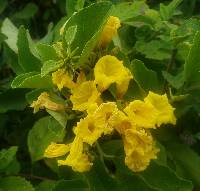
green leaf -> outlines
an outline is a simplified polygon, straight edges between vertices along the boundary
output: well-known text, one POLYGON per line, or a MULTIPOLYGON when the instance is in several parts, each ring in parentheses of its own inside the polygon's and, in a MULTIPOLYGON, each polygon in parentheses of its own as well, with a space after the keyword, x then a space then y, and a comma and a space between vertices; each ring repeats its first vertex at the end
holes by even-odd
POLYGON ((4 113, 11 110, 22 110, 26 107, 27 103, 25 98, 25 94, 27 91, 28 90, 11 89, 7 90, 7 91, 0 94, 0 113, 4 113))
POLYGON ((28 38, 28 32, 22 25, 19 30, 17 43, 18 49, 18 57, 19 63, 24 70, 25 72, 40 71, 41 65, 41 64, 38 58, 37 58, 32 54, 30 50, 30 46, 28 38))
POLYGON ((134 79, 141 88, 147 93, 149 92, 147 91, 158 91, 159 89, 159 85, 156 72, 155 72, 152 70, 150 70, 147 68, 146 67, 142 61, 134 59, 131 63, 131 68, 130 68, 133 75, 134 79))
POLYGON ((192 191, 193 187, 192 183, 177 176, 174 171, 173 171, 169 168, 165 166, 154 163, 156 162, 151 162, 151 163, 146 170, 140 173, 139 176, 140 177, 144 180, 144 182, 151 186, 153 188, 160 191, 175 191, 179 190, 184 191, 192 191))
POLYGON ((54 119, 53 118, 48 116, 49 117, 44 117, 39 120, 34 124, 33 128, 29 131, 28 138, 28 146, 32 161, 36 161, 42 159, 44 154, 44 152, 48 145, 52 142, 58 142, 62 141, 65 135, 65 131, 63 127, 54 119))
POLYGON ((200 156, 194 151, 187 146, 183 144, 179 144, 174 142, 167 144, 167 148, 170 153, 171 153, 174 160, 180 165, 182 169, 185 173, 186 177, 194 182, 195 182, 196 185, 200 186, 200 175, 199 177, 200 171, 200 156))
POLYGON ((18 30, 8 18, 7 18, 3 21, 2 25, 1 30, 4 35, 7 36, 7 40, 5 40, 5 41, 10 48, 16 53, 18 52, 17 43, 17 38, 18 30))
POLYGON ((173 15, 176 9, 181 3, 183 0, 175 0, 171 1, 168 5, 164 5, 162 2, 160 5, 160 14, 163 20, 169 20, 173 15))
POLYGON ((58 60, 58 56, 54 47, 50 45, 46 44, 39 43, 36 47, 40 57, 41 57, 41 61, 43 62, 51 60, 58 60))
POLYGON ((200 53, 199 55, 200 49, 200 45, 199 47, 200 41, 200 31, 198 32, 197 32, 194 38, 192 47, 191 48, 187 57, 184 67, 184 79, 186 83, 186 87, 188 87, 190 88, 194 86, 195 87, 196 85, 200 85, 200 53))
POLYGON ((16 146, 14 146, 10 147, 10 148, 6 150, 7 149, 2 149, 0 152, 0 171, 5 170, 6 166, 7 168, 10 163, 11 165, 11 162, 15 159, 16 153, 18 149, 16 146))
POLYGON ((95 161, 95 162, 92 168, 89 172, 85 173, 87 180, 89 185, 90 191, 121 191, 120 186, 119 188, 119 183, 116 179, 112 177, 105 171, 105 167, 101 161, 97 160, 97 157, 95 161))
POLYGON ((165 71, 162 71, 163 76, 171 86, 177 89, 181 88, 182 87, 184 83, 184 79, 183 72, 181 72, 175 76, 174 76, 169 73, 165 71))
POLYGON ((47 109, 47 111, 52 117, 58 121, 63 128, 65 128, 67 124, 68 116, 65 112, 60 112, 52 111, 47 109))
POLYGON ((147 4, 143 1, 135 1, 133 2, 126 2, 120 3, 114 6, 112 11, 112 15, 117 17, 119 18, 121 22, 123 22, 129 19, 136 17, 140 15, 145 15, 146 10, 148 10, 149 9, 147 4))
POLYGON ((69 29, 69 27, 77 25, 77 30, 74 41, 73 42, 71 46, 71 50, 79 49, 76 51, 77 55, 81 55, 78 64, 83 64, 87 59, 91 52, 94 48, 95 47, 98 40, 98 38, 103 27, 109 15, 111 8, 112 4, 108 2, 101 2, 99 3, 93 4, 88 7, 81 10, 73 15, 65 24, 65 30, 64 34, 65 36, 65 32, 69 29))
POLYGON ((33 3, 28 3, 22 10, 14 14, 13 16, 18 19, 29 19, 33 17, 37 12, 38 11, 38 7, 33 3))
POLYGON ((0 190, 5 191, 34 191, 34 189, 32 185, 31 186, 30 182, 26 181, 25 179, 20 177, 16 177, 12 176, 12 177, 1 178, 0 181, 0 190))
POLYGON ((45 61, 41 69, 41 75, 42 77, 50 73, 51 72, 52 72, 58 69, 64 65, 64 62, 62 60, 58 61, 52 60, 47 60, 49 61, 45 61))
POLYGON ((53 191, 54 186, 55 188, 56 182, 54 181, 46 180, 40 183, 40 184, 35 187, 35 191, 53 191))
POLYGON ((77 30, 77 26, 75 25, 76 26, 72 26, 67 29, 65 35, 65 40, 68 46, 71 45, 74 40, 77 30))
POLYGON ((90 189, 88 187, 87 182, 86 182, 82 180, 62 180, 58 182, 55 187, 52 191, 62 191, 66 190, 75 191, 90 191, 90 189))
POLYGON ((52 81, 50 76, 46 76, 42 77, 41 76, 39 73, 35 72, 31 72, 23 74, 17 76, 13 81, 11 85, 13 89, 14 88, 52 88, 53 86, 52 81))
POLYGON ((85 1, 86 0, 72 0, 68 1, 70 0, 66 0, 66 9, 68 17, 72 15, 74 12, 78 11, 84 7, 85 1))
POLYGON ((154 40, 153 40, 149 42, 148 43, 142 40, 138 40, 135 45, 136 50, 142 54, 145 55, 146 58, 158 60, 162 60, 169 59, 171 55, 171 45, 166 43, 164 42, 166 41, 154 40))

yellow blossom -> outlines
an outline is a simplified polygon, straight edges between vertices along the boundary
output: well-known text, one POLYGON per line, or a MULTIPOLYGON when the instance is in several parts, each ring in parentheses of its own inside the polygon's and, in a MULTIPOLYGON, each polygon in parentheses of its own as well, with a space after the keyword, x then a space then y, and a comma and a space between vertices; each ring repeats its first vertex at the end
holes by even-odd
POLYGON ((72 90, 72 95, 70 97, 71 102, 72 100, 73 106, 73 110, 83 111, 89 109, 91 105, 96 104, 94 103, 99 103, 100 99, 100 94, 97 89, 95 83, 92 81, 86 81, 77 86, 73 89, 72 90))
POLYGON ((89 158, 87 154, 83 152, 83 142, 81 138, 77 136, 76 136, 72 144, 71 145, 70 152, 66 159, 64 160, 58 160, 58 165, 66 165, 71 166, 74 171, 82 172, 89 171, 92 166, 92 164, 89 160, 89 158))
POLYGON ((78 122, 76 128, 75 126, 74 131, 75 135, 82 138, 83 142, 87 143, 91 145, 93 145, 93 143, 97 141, 98 138, 100 138, 104 131, 105 123, 104 118, 101 116, 89 115, 85 118, 80 120, 80 122, 78 122))
POLYGON ((135 125, 133 120, 129 117, 124 114, 123 112, 118 110, 116 113, 114 113, 110 119, 110 123, 111 125, 119 134, 124 135, 126 130, 129 129, 135 129, 136 127, 136 125, 135 125))
POLYGON ((139 129, 127 129, 123 137, 124 146, 125 154, 125 163, 128 167, 130 169, 135 172, 137 172, 145 170, 149 164, 151 160, 151 159, 155 159, 157 158, 156 154, 160 150, 156 148, 152 136, 143 129, 137 130, 139 129))
POLYGON ((41 109, 46 109, 44 108, 54 111, 62 111, 64 110, 64 106, 60 104, 58 104, 50 100, 49 95, 47 92, 45 92, 41 93, 41 94, 36 101, 33 101, 30 107, 34 108, 34 113, 38 112, 40 108, 41 109))
POLYGON ((98 107, 94 113, 95 118, 104 119, 104 128, 103 132, 106 136, 106 134, 111 134, 113 131, 114 130, 112 122, 112 116, 119 111, 117 107, 116 103, 112 102, 106 102, 108 103, 103 103, 98 107))
POLYGON ((70 145, 69 144, 65 145, 67 144, 57 144, 53 142, 46 148, 44 155, 44 157, 51 158, 62 156, 68 153, 70 149, 70 145))
POLYGON ((105 25, 101 34, 98 46, 104 48, 110 43, 112 39, 117 33, 117 29, 121 26, 120 21, 118 17, 110 16, 108 19, 106 24, 105 25))
POLYGON ((128 88, 129 82, 132 78, 132 76, 130 72, 127 68, 123 66, 123 61, 118 60, 115 56, 107 55, 99 59, 94 68, 95 81, 98 85, 98 89, 102 92, 107 89, 109 88, 109 87, 112 83, 116 83, 117 87, 118 94, 121 96, 125 94, 128 88))
POLYGON ((54 84, 59 88, 57 89, 62 90, 63 87, 67 87, 67 88, 71 89, 75 87, 75 83, 72 81, 72 77, 68 74, 67 73, 64 69, 58 69, 56 72, 52 73, 52 80, 53 84, 54 84))
POLYGON ((156 119, 156 124, 158 127, 162 124, 165 124, 170 123, 175 125, 176 123, 176 118, 174 114, 174 112, 175 108, 174 108, 170 105, 166 94, 162 95, 159 95, 152 92, 149 92, 148 96, 144 99, 146 103, 150 103, 155 107, 158 112, 157 121, 156 119))
POLYGON ((134 120, 135 124, 140 127, 149 128, 155 128, 156 121, 158 117, 158 112, 152 104, 148 102, 144 102, 139 100, 135 100, 129 103, 129 104, 124 110, 127 115, 134 120))

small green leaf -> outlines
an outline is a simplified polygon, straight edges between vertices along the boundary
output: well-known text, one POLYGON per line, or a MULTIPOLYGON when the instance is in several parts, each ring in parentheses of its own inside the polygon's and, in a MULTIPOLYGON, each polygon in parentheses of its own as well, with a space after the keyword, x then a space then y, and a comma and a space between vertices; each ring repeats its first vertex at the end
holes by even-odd
POLYGON ((43 62, 51 60, 57 60, 58 58, 58 56, 55 49, 54 48, 54 47, 47 44, 44 44, 40 43, 38 44, 37 44, 36 48, 37 48, 40 58, 41 56, 41 61, 43 62))
POLYGON ((12 88, 49 88, 53 87, 52 81, 50 76, 45 75, 47 76, 41 77, 41 75, 39 73, 35 72, 31 72, 23 74, 22 74, 18 76, 13 80, 12 85, 11 83, 12 88))
POLYGON ((52 60, 47 60, 49 61, 45 61, 41 69, 41 75, 42 77, 50 73, 51 72, 52 72, 58 69, 64 65, 64 62, 62 60, 58 61, 52 60))
POLYGON ((3 149, 0 151, 0 171, 5 170, 6 166, 7 168, 10 163, 11 165, 11 163, 15 158, 16 153, 18 149, 16 146, 13 146, 8 149, 7 150, 3 149))
POLYGON ((147 68, 146 67, 142 61, 138 60, 133 60, 131 63, 131 71, 133 75, 134 80, 135 80, 140 87, 147 93, 149 92, 147 91, 158 91, 159 89, 159 85, 156 72, 155 72, 152 70, 150 70, 147 68))
POLYGON ((1 30, 4 35, 8 37, 7 38, 5 41, 10 48, 16 53, 18 52, 17 43, 17 38, 18 30, 11 21, 7 18, 3 21, 2 25, 1 30))
POLYGON ((5 191, 34 191, 34 189, 32 185, 31 186, 30 182, 26 181, 24 178, 11 176, 11 177, 0 178, 0 190, 5 191))
POLYGON ((65 40, 68 46, 71 45, 74 40, 77 30, 77 26, 72 26, 68 28, 65 34, 65 40))
POLYGON ((28 146, 32 161, 36 161, 42 159, 44 154, 44 152, 48 145, 52 142, 58 142, 62 141, 65 135, 65 131, 63 127, 54 119, 53 118, 48 116, 49 117, 46 117, 42 118, 35 123, 33 127, 29 132, 28 137, 28 146))

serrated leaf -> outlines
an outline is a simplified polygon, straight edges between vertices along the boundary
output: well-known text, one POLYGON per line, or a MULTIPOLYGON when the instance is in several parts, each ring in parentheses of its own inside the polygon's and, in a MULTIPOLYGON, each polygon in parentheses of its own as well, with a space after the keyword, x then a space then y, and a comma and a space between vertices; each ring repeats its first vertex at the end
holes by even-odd
POLYGON ((34 191, 34 189, 32 185, 26 180, 24 178, 11 176, 11 177, 0 178, 0 190, 5 191, 34 191))
POLYGON ((28 73, 22 74, 17 76, 13 81, 11 85, 13 89, 14 88, 49 88, 53 87, 52 81, 50 76, 47 76, 41 77, 40 73, 34 72, 30 72, 28 73))
POLYGON ((18 30, 11 21, 7 18, 3 21, 1 29, 2 33, 8 38, 5 41, 10 48, 16 53, 18 52, 17 43, 17 38, 18 30))
POLYGON ((37 58, 31 53, 30 48, 28 37, 28 32, 22 25, 19 29, 17 44, 18 48, 18 59, 19 63, 24 70, 25 72, 40 71, 41 65, 41 63, 38 58, 37 58))
POLYGON ((7 91, 0 94, 0 113, 4 113, 11 110, 22 110, 26 107, 27 103, 25 97, 25 93, 26 95, 27 90, 11 89, 7 90, 7 91))
POLYGON ((10 148, 6 150, 7 149, 2 149, 0 152, 0 171, 5 170, 6 166, 7 168, 10 163, 11 165, 11 163, 15 158, 16 153, 18 149, 18 147, 14 146, 10 147, 10 148))
POLYGON ((147 68, 146 67, 142 61, 134 59, 131 63, 131 67, 130 69, 133 75, 134 79, 141 88, 147 93, 149 91, 158 91, 159 89, 159 85, 156 72, 147 68))
POLYGON ((28 146, 32 161, 36 161, 42 159, 44 154, 44 152, 48 145, 52 142, 58 142, 62 141, 65 135, 65 131, 63 127, 54 119, 53 118, 48 116, 49 117, 44 117, 39 120, 34 124, 33 128, 29 131, 28 138, 28 146))

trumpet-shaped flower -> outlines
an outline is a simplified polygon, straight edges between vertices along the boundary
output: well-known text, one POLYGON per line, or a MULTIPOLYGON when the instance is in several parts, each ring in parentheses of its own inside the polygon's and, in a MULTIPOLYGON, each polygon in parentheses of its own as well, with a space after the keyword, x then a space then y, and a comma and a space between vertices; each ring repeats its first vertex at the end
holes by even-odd
POLYGON ((75 83, 72 81, 72 77, 68 74, 67 73, 64 69, 58 69, 56 72, 52 73, 52 80, 53 84, 54 84, 59 88, 57 89, 62 90, 63 86, 64 87, 71 89, 75 87, 75 83))
POLYGON ((174 108, 170 105, 166 94, 164 95, 159 95, 152 92, 149 92, 148 96, 143 100, 147 103, 148 103, 152 104, 156 109, 158 112, 157 121, 156 119, 156 124, 158 127, 162 124, 168 124, 166 123, 176 124, 176 118, 174 114, 174 112, 175 108, 174 108))
POLYGON ((82 172, 89 171, 92 165, 92 164, 89 160, 89 159, 88 155, 83 152, 83 141, 81 137, 76 136, 72 144, 71 145, 70 152, 66 159, 64 160, 58 160, 58 165, 66 165, 71 166, 74 171, 82 172))
POLYGON ((154 106, 150 103, 148 102, 144 102, 139 100, 135 100, 130 103, 129 104, 124 110, 127 115, 134 120, 135 124, 140 127, 149 128, 155 128, 156 121, 158 117, 158 112, 154 106))
POLYGON ((78 122, 76 128, 75 126, 74 131, 75 135, 82 138, 83 142, 87 143, 91 145, 93 145, 93 143, 97 141, 98 138, 100 138, 104 131, 105 123, 104 118, 101 116, 89 115, 85 118, 80 120, 80 122, 78 122))
POLYGON ((118 28, 121 26, 120 21, 118 17, 110 16, 107 21, 107 22, 104 27, 102 32, 101 35, 98 46, 104 48, 110 43, 112 39, 117 33, 118 28))
POLYGON ((36 101, 33 101, 30 107, 34 108, 34 113, 38 112, 40 108, 41 109, 46 109, 44 108, 54 111, 62 111, 64 110, 64 106, 60 104, 58 104, 50 100, 49 95, 47 92, 45 92, 41 93, 41 94, 36 101))
POLYGON ((151 159, 155 159, 157 158, 156 154, 160 150, 156 148, 152 136, 143 129, 138 130, 136 129, 127 129, 125 132, 124 137, 123 135, 124 148, 126 156, 125 157, 125 163, 128 167, 130 169, 135 172, 137 172, 145 170, 149 164, 151 160, 151 159))
POLYGON ((83 111, 89 109, 92 105, 100 102, 100 94, 97 89, 95 83, 92 81, 86 81, 77 86, 73 89, 72 90, 72 95, 70 97, 71 102, 72 100, 73 106, 73 110, 83 111))
POLYGON ((50 144, 46 149, 44 155, 44 157, 48 158, 52 158, 62 156, 66 154, 70 151, 70 146, 69 144, 65 145, 67 144, 57 144, 53 142, 53 143, 50 144))
POLYGON ((132 76, 130 72, 127 68, 123 66, 123 62, 119 60, 114 56, 108 55, 106 55, 99 59, 94 68, 95 81, 98 85, 99 90, 102 92, 107 89, 109 88, 109 87, 112 83, 116 83, 117 87, 118 94, 122 95, 121 96, 125 94, 128 88, 129 82, 133 77, 132 76))

